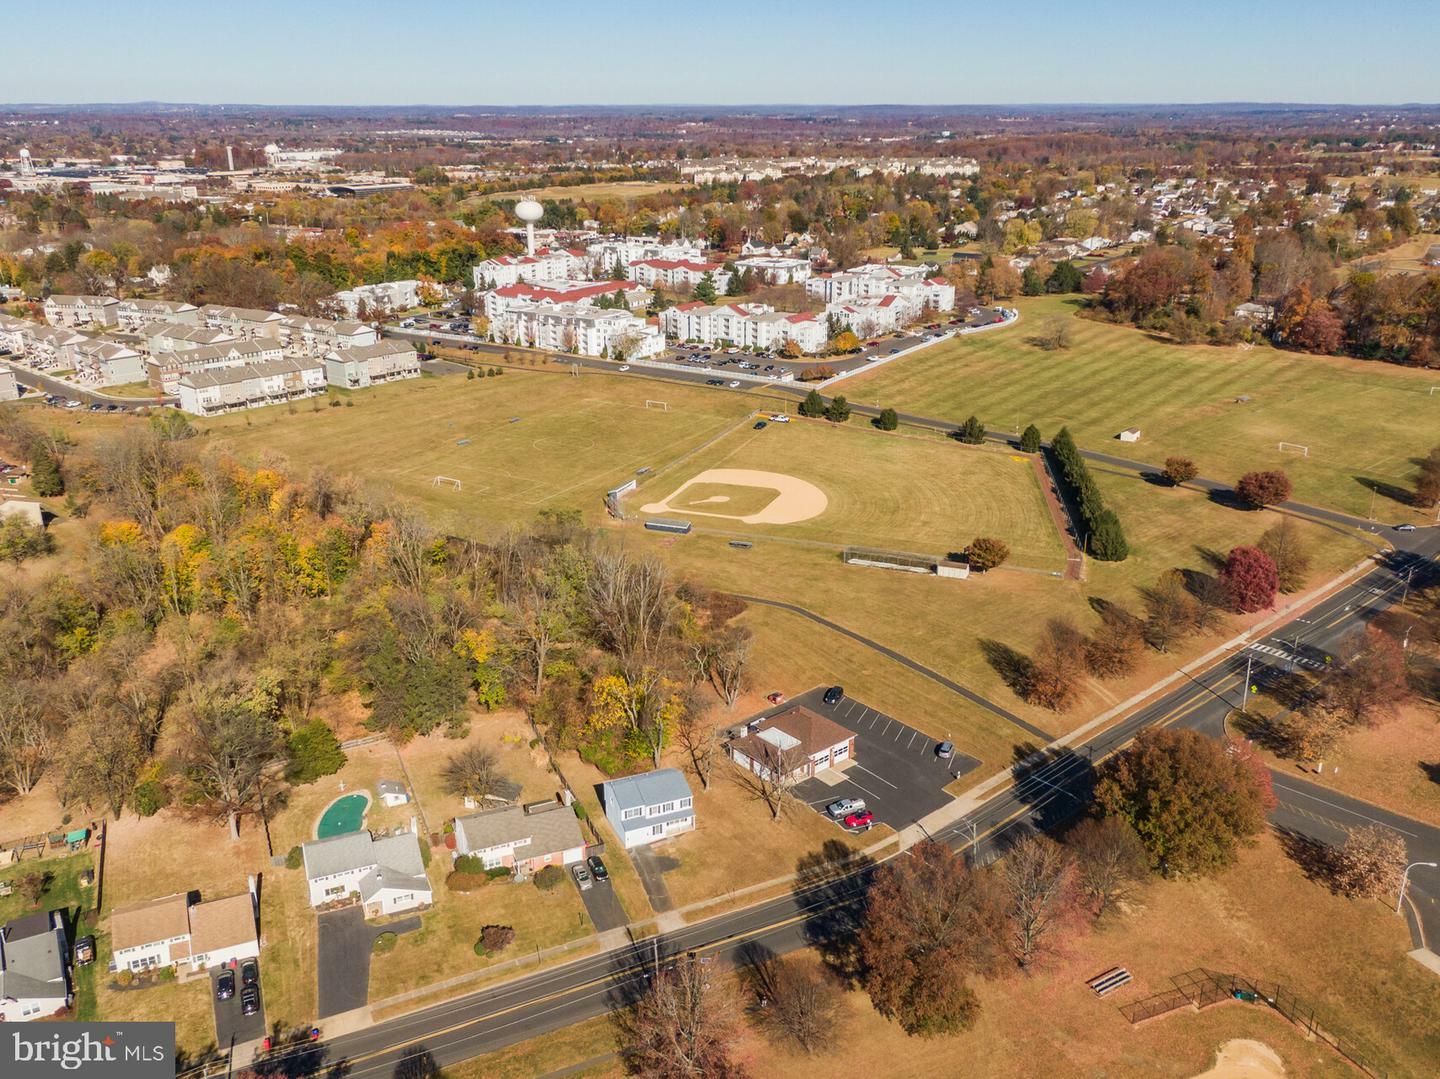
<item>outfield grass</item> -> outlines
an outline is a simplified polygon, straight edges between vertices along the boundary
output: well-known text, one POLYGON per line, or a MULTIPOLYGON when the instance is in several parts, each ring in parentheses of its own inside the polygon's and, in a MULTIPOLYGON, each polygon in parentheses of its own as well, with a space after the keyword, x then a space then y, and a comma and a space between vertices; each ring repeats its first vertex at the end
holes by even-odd
POLYGON ((580 378, 511 370, 501 377, 470 381, 456 376, 408 381, 354 394, 352 407, 256 410, 203 423, 213 441, 248 459, 279 456, 300 472, 317 465, 385 484, 427 510, 438 527, 482 533, 495 524, 531 520, 541 509, 581 508, 593 522, 603 515, 603 493, 646 467, 658 467, 749 414, 750 403, 739 396, 620 377, 594 376, 580 378), (436 474, 461 480, 461 491, 431 483, 436 474), (664 399, 669 411, 643 407, 647 399, 664 399))
POLYGON ((1228 482, 1255 468, 1282 468, 1294 479, 1296 498, 1363 515, 1370 509, 1372 482, 1382 486, 1374 504, 1377 516, 1403 518, 1412 512, 1385 492, 1410 486, 1414 460, 1436 443, 1440 422, 1440 374, 1373 362, 1286 353, 1261 346, 1249 349, 1175 345, 1138 330, 1074 317, 1075 299, 1044 298, 1018 301, 1023 321, 1010 329, 949 340, 842 384, 852 398, 958 422, 975 413, 992 429, 1010 430, 1035 422, 1048 437, 1067 424, 1081 446, 1159 464, 1171 453, 1193 457, 1204 476, 1228 482), (1041 324, 1054 317, 1068 318, 1074 341, 1068 350, 1047 353, 1028 341, 1041 324), (1143 430, 1140 443, 1115 442, 1116 433, 1133 425, 1143 430), (1309 446, 1309 457, 1278 451, 1281 440, 1309 446))
POLYGON ((845 425, 803 420, 759 430, 740 429, 647 481, 628 501, 632 508, 667 497, 693 476, 712 468, 752 468, 795 476, 820 488, 829 500, 824 512, 808 520, 786 525, 749 524, 713 514, 748 515, 770 500, 770 490, 707 484, 689 488, 678 505, 673 502, 664 514, 686 516, 685 507, 706 514, 692 517, 698 529, 772 537, 778 540, 875 547, 941 555, 960 550, 977 535, 998 536, 1010 546, 1015 562, 1051 571, 1064 568, 1064 551, 1029 458, 986 447, 969 447, 950 441, 877 432, 859 419, 845 425), (719 495, 733 498, 731 503, 699 504, 702 499, 719 495))

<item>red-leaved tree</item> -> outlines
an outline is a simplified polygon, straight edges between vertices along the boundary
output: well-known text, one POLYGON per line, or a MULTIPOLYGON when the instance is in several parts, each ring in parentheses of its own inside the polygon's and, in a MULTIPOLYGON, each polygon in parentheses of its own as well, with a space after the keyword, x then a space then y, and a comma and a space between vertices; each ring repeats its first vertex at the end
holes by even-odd
POLYGON ((1282 470, 1248 472, 1243 475, 1236 487, 1237 494, 1244 503, 1255 509, 1284 502, 1291 496, 1292 484, 1288 477, 1282 470))
POLYGON ((1252 613, 1272 606, 1278 589, 1278 572, 1272 559, 1258 548, 1247 546, 1237 546, 1230 551, 1220 576, 1232 609, 1240 613, 1252 613))

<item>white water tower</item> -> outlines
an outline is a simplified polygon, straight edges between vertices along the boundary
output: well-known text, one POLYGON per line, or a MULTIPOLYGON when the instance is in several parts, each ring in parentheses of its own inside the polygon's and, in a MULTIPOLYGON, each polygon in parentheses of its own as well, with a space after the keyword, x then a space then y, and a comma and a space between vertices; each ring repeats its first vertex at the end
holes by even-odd
POLYGON ((534 226, 543 216, 545 208, 536 200, 527 198, 517 203, 514 209, 515 216, 526 225, 527 243, 527 253, 532 257, 535 253, 534 226))
POLYGON ((25 176, 34 176, 34 167, 30 152, 27 148, 22 148, 19 152, 20 162, 19 167, 20 175, 25 176))

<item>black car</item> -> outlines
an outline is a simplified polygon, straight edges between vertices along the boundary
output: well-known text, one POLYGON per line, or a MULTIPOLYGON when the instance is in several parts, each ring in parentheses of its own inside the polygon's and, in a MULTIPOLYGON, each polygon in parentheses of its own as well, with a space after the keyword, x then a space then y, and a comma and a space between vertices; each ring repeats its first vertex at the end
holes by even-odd
POLYGON ((823 695, 823 703, 832 706, 837 704, 844 699, 844 691, 842 686, 837 685, 828 688, 823 695))
POLYGON ((761 420, 756 422, 753 426, 752 430, 763 430, 767 425, 767 421, 761 420))
POLYGON ((251 959, 247 959, 241 966, 241 977, 243 985, 248 987, 255 986, 258 982, 258 966, 255 960, 251 959))
POLYGON ((226 1000, 234 996, 236 986, 234 971, 226 969, 219 974, 216 981, 215 995, 217 1000, 226 1000))
POLYGON ((241 1006, 244 1016, 251 1016, 257 1014, 260 1007, 260 998, 259 989, 252 985, 248 985, 241 991, 241 1006))
POLYGON ((604 883, 608 882, 608 872, 601 858, 597 855, 592 855, 586 859, 586 863, 592 876, 597 883, 604 883))

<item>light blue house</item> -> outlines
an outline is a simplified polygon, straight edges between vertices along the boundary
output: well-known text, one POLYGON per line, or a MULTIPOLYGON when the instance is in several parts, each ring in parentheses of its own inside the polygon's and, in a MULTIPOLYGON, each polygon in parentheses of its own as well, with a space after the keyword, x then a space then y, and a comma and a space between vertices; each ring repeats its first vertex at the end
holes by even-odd
POLYGON ((602 783, 602 798, 607 819, 627 849, 655 842, 695 828, 696 824, 692 792, 680 771, 672 768, 657 770, 602 783))

